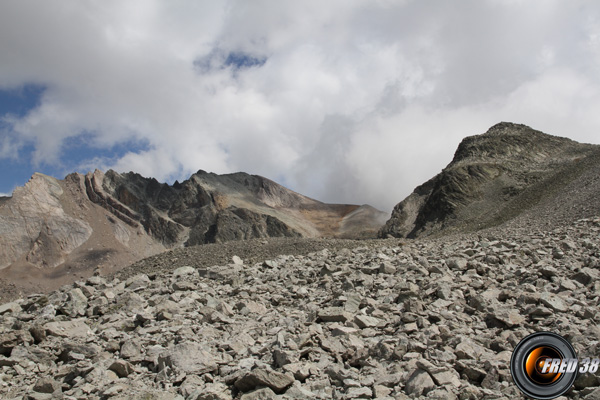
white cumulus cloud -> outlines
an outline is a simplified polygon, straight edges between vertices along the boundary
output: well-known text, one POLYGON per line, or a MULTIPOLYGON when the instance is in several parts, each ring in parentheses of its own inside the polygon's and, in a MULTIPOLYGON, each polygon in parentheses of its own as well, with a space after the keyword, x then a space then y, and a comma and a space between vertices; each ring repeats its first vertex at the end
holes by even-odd
POLYGON ((45 87, 39 106, 23 116, 1 115, 0 158, 29 157, 34 165, 70 165, 67 141, 84 135, 88 146, 105 152, 76 163, 72 168, 132 170, 162 180, 184 179, 199 168, 220 173, 242 171, 263 175, 325 202, 368 203, 388 211, 415 187, 441 170, 450 160, 462 137, 485 132, 492 125, 503 120, 523 123, 552 134, 598 144, 600 95, 600 5, 590 2, 469 0, 461 2, 433 1, 251 1, 80 1, 42 2, 9 0, 0 4, 0 91, 35 84, 45 87), (131 142, 144 144, 112 156, 105 154, 116 146, 127 147, 131 142), (25 154, 26 145, 33 146, 32 154, 25 154))

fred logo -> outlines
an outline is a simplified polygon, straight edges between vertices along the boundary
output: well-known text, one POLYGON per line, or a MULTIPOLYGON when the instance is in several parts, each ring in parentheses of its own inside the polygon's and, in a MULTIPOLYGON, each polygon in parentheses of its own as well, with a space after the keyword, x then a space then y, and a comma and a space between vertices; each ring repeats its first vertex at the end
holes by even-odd
POLYGON ((557 358, 551 359, 549 358, 541 361, 542 363, 541 374, 564 373, 571 373, 578 372, 582 374, 585 373, 597 373, 600 363, 600 359, 594 359, 584 358, 581 362, 577 359, 563 359, 557 358))
MULTIPOLYGON (((591 371, 593 365, 587 358, 587 365, 583 359, 582 365, 578 367, 579 363, 575 351, 569 342, 561 336, 551 332, 538 332, 524 338, 515 348, 512 355, 510 365, 511 373, 514 382, 521 391, 527 396, 534 399, 553 399, 567 392, 571 387, 580 371, 591 371)), ((596 363, 595 369, 599 368, 596 363)))
POLYGON ((568 359, 552 358, 548 358, 541 361, 543 366, 541 370, 542 374, 571 373, 577 372, 578 360, 576 359, 568 359))

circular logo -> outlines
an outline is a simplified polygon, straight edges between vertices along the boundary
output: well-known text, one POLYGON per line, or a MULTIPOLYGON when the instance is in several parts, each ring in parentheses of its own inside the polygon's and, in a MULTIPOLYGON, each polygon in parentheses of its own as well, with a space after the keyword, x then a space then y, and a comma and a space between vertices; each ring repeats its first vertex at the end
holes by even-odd
POLYGON ((512 353, 510 364, 511 374, 516 385, 525 395, 535 399, 553 399, 563 394, 570 389, 577 376, 577 372, 567 364, 577 359, 575 351, 569 342, 560 335, 549 332, 539 332, 530 335, 521 340, 512 353))

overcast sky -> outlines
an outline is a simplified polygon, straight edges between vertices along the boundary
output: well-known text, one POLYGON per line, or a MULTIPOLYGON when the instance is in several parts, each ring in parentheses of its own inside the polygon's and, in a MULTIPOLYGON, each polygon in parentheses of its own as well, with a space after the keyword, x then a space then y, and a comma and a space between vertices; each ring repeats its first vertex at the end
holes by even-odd
POLYGON ((461 138, 482 133, 499 121, 521 122, 544 132, 584 142, 600 143, 600 3, 595 1, 510 0, 418 1, 365 0, 273 1, 131 1, 39 1, 9 0, 0 2, 0 192, 10 193, 15 186, 24 184, 35 170, 61 178, 69 172, 102 169, 131 170, 171 183, 201 169, 218 173, 242 171, 262 175, 318 200, 373 205, 387 212, 416 187, 448 165, 461 138))

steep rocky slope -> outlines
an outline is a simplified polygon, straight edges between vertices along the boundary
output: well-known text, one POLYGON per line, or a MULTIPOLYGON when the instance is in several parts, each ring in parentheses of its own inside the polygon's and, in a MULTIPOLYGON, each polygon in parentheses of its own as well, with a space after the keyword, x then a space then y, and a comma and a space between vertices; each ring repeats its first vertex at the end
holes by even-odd
POLYGON ((600 146, 578 143, 568 139, 548 135, 523 125, 508 123, 501 123, 492 127, 484 134, 465 138, 458 147, 451 163, 439 174, 415 189, 413 193, 395 207, 391 217, 380 232, 380 236, 413 237, 471 231, 499 225, 520 216, 519 221, 542 218, 550 222, 555 221, 567 222, 597 213, 600 207, 597 194, 600 190, 598 175, 600 171, 600 146))
POLYGON ((120 174, 110 170, 105 174, 98 170, 84 175, 74 173, 61 180, 36 173, 25 186, 16 189, 11 198, 2 198, 0 205, 0 279, 18 285, 26 291, 44 290, 91 274, 96 267, 108 273, 145 257, 176 247, 233 240, 276 237, 374 237, 388 215, 367 206, 325 204, 289 190, 263 177, 242 173, 219 175, 199 171, 183 183, 177 182, 172 186, 132 173, 120 174))
MULTIPOLYGON (((363 242, 365 246, 342 248, 328 241, 329 250, 292 255, 270 256, 269 241, 253 241, 252 246, 238 248, 264 255, 263 261, 249 262, 234 256, 216 263, 206 263, 191 255, 203 247, 177 249, 136 264, 123 278, 94 276, 46 295, 39 294, 0 305, 0 397, 8 399, 171 399, 175 400, 342 399, 523 399, 510 375, 509 362, 513 347, 528 334, 542 330, 560 333, 571 342, 580 357, 600 357, 599 336, 600 218, 589 218, 550 231, 524 232, 508 230, 433 240, 384 240, 363 242)), ((590 400, 600 397, 600 377, 596 372, 580 375, 567 398, 590 400)), ((271 239, 277 242, 303 245, 299 239, 271 239)))

